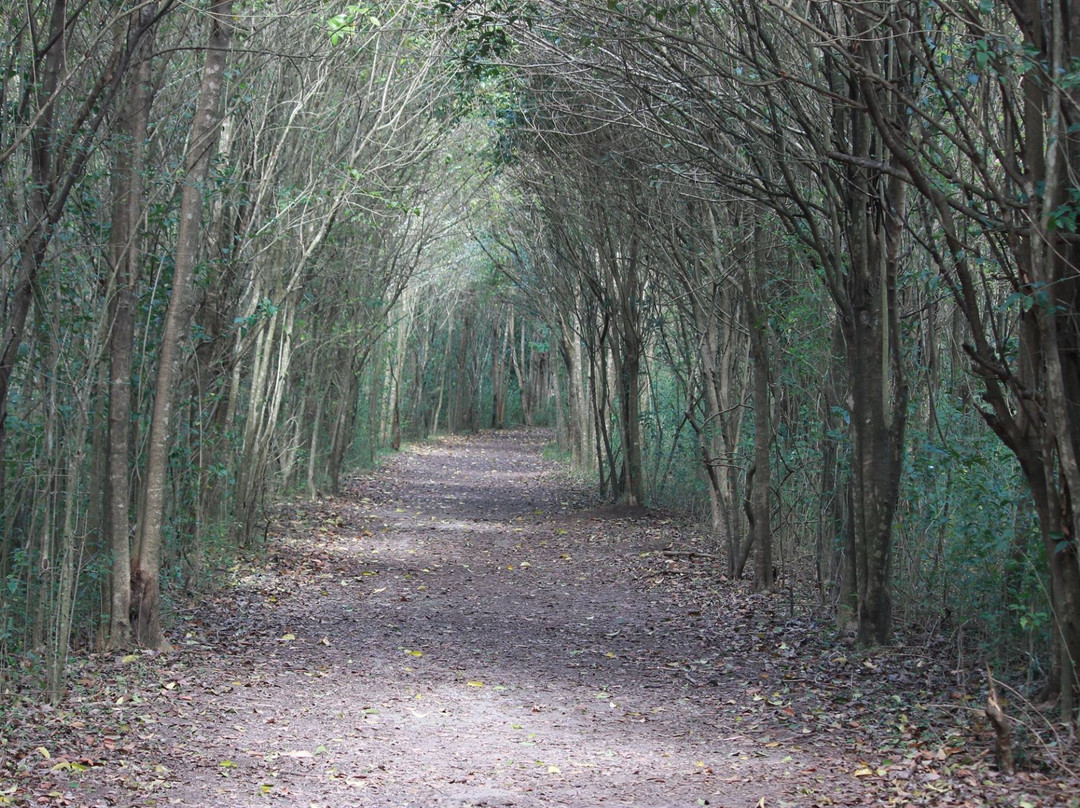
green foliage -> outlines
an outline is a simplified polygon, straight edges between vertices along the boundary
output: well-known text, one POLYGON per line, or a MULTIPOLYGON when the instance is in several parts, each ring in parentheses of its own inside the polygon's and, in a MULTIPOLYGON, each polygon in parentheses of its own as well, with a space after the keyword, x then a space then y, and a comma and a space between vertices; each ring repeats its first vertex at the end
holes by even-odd
POLYGON ((545 459, 567 465, 570 461, 570 453, 562 449, 555 442, 551 442, 544 445, 542 451, 542 455, 545 459))
POLYGON ((238 317, 234 319, 234 323, 238 326, 240 335, 242 337, 246 336, 249 330, 261 321, 266 321, 275 316, 280 312, 280 307, 268 297, 264 297, 257 304, 253 312, 245 317, 238 317))
POLYGON ((1048 225, 1051 230, 1058 230, 1071 233, 1076 233, 1078 224, 1080 220, 1080 187, 1072 186, 1067 189, 1067 200, 1049 214, 1048 225))
POLYGON ((500 71, 499 62, 505 60, 515 47, 514 29, 519 26, 530 27, 538 14, 538 7, 533 0, 492 0, 488 3, 477 0, 436 0, 433 7, 437 16, 445 20, 458 43, 455 59, 463 76, 472 81, 495 77, 500 71))
POLYGON ((358 31, 368 31, 379 28, 382 24, 373 6, 363 3, 358 3, 347 6, 345 10, 329 18, 326 22, 326 30, 332 44, 336 46, 354 37, 358 31))
POLYGON ((937 423, 929 432, 917 427, 911 430, 900 510, 897 517, 897 587, 910 618, 921 624, 935 624, 948 631, 960 625, 990 653, 1006 664, 1017 665, 1016 654, 1041 658, 1049 648, 1044 561, 1041 557, 1038 530, 1017 464, 1005 447, 977 423, 970 412, 945 403, 936 408, 937 423))

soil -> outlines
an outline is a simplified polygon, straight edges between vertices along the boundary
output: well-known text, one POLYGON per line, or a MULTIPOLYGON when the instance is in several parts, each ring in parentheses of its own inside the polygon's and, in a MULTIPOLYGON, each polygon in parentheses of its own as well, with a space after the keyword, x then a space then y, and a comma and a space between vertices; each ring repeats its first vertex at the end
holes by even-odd
POLYGON ((175 654, 83 659, 67 708, 17 712, 0 752, 0 804, 342 808, 346 806, 599 806, 1073 805, 1075 780, 1056 771, 1006 777, 995 772, 971 688, 925 644, 862 654, 840 641, 791 588, 755 597, 742 582, 727 582, 706 533, 668 513, 600 505, 557 464, 541 456, 548 435, 538 431, 503 431, 415 446, 391 457, 378 472, 353 478, 341 496, 280 507, 259 556, 232 569, 230 586, 178 613, 175 654))

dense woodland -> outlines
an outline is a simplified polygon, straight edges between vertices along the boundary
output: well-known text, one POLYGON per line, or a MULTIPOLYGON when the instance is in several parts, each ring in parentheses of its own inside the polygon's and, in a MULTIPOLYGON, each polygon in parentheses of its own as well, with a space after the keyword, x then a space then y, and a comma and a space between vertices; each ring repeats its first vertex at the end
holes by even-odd
POLYGON ((720 573, 796 593, 860 644, 887 644, 897 631, 936 631, 1073 720, 1080 696, 1080 417, 1080 13, 1070 0, 869 0, 828 2, 544 0, 325 3, 317 0, 4 1, 0 88, 0 686, 19 663, 59 699, 69 654, 168 645, 169 613, 245 552, 258 551, 275 501, 336 492, 345 474, 410 440, 522 423, 553 428, 558 450, 610 499, 690 513, 709 525, 720 573))

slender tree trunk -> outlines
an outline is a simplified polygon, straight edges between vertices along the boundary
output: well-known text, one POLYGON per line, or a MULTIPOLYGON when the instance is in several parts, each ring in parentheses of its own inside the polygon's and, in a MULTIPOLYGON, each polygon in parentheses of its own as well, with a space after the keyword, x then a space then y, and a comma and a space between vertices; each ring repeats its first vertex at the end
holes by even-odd
POLYGON ((590 343, 587 350, 589 358, 589 379, 593 429, 597 468, 599 473, 599 495, 604 498, 610 492, 617 497, 619 493, 618 467, 608 426, 611 409, 609 391, 608 354, 607 336, 609 331, 607 315, 597 312, 590 316, 601 321, 591 327, 589 333, 590 343))
POLYGON ((135 635, 140 644, 154 648, 168 647, 161 628, 159 577, 162 558, 164 504, 174 387, 178 375, 181 346, 190 318, 189 290, 199 251, 204 186, 220 124, 218 108, 222 92, 229 37, 231 0, 214 0, 209 12, 210 31, 198 100, 185 165, 172 286, 161 342, 161 348, 148 446, 142 513, 132 571, 132 601, 135 635))
MULTIPOLYGON (((699 336, 697 348, 704 413, 702 422, 690 421, 698 437, 698 449, 707 483, 712 529, 725 545, 728 575, 735 575, 739 553, 739 535, 735 477, 742 420, 741 389, 744 385, 732 379, 736 366, 746 366, 745 356, 749 342, 742 337, 737 326, 741 318, 739 310, 724 302, 736 297, 735 290, 724 289, 725 283, 716 278, 701 284, 696 277, 687 278, 684 285, 699 336)), ((713 218, 713 239, 719 244, 719 235, 713 218)), ((722 263, 717 258, 717 272, 722 263)))
POLYGON ((450 431, 455 433, 471 429, 470 417, 471 409, 470 403, 473 399, 475 392, 469 382, 468 368, 470 344, 472 336, 472 316, 467 310, 463 316, 455 374, 455 385, 451 415, 450 431))
MULTIPOLYGON (((849 487, 839 472, 842 462, 839 434, 846 428, 835 412, 841 407, 840 396, 843 385, 839 380, 844 351, 842 330, 836 323, 833 328, 831 359, 824 381, 822 403, 822 465, 820 483, 818 525, 817 570, 819 594, 823 601, 832 595, 836 583, 844 580, 847 574, 842 562, 847 556, 845 512, 849 487)), ((856 606, 849 587, 847 599, 841 597, 838 602, 837 623, 844 628, 855 616, 856 606)), ((853 579, 847 582, 853 586, 853 579)))
POLYGON ((317 489, 316 470, 319 453, 319 444, 320 426, 325 398, 320 396, 316 402, 312 425, 307 468, 307 489, 309 499, 314 501, 317 497, 317 489))
MULTIPOLYGON (((504 412, 505 390, 504 384, 505 362, 505 343, 500 347, 500 332, 498 320, 492 322, 491 382, 492 386, 491 413, 490 425, 492 429, 498 430, 504 428, 504 412)), ((505 336, 505 326, 503 332, 505 336)))
POLYGON ((607 278, 609 294, 616 308, 614 319, 617 342, 613 347, 613 354, 623 459, 622 473, 623 483, 622 491, 630 505, 643 505, 646 499, 642 456, 640 417, 640 392, 641 360, 643 349, 640 328, 640 244, 636 236, 631 238, 627 255, 622 255, 617 252, 609 257, 611 268, 607 278))
POLYGON ((899 339, 899 317, 896 294, 899 241, 904 205, 904 184, 893 177, 888 182, 887 212, 881 230, 875 230, 868 215, 858 217, 851 242, 859 245, 852 255, 852 271, 849 278, 850 316, 844 321, 853 407, 855 512, 858 582, 858 603, 859 641, 866 644, 887 643, 891 627, 891 554, 893 519, 899 492, 907 403, 907 389, 900 358, 899 339))
POLYGON ((623 444, 623 460, 624 492, 627 498, 627 504, 634 506, 645 504, 646 499, 642 455, 642 441, 640 423, 640 349, 634 343, 617 362, 617 375, 619 380, 620 422, 623 444))
POLYGON ((413 301, 403 295, 402 305, 406 312, 401 322, 398 323, 394 355, 390 363, 389 392, 388 410, 391 420, 387 442, 394 451, 399 450, 402 442, 401 411, 400 403, 402 383, 407 368, 409 342, 414 330, 416 313, 413 301))
POLYGON ((76 423, 66 425, 70 431, 64 495, 63 502, 63 523, 59 550, 60 562, 60 572, 56 594, 57 607, 55 611, 49 662, 49 682, 50 700, 55 704, 60 701, 63 691, 63 685, 75 616, 75 606, 78 584, 76 561, 83 553, 82 541, 77 538, 79 520, 77 502, 79 470, 82 465, 87 425, 87 407, 76 407, 76 423))
POLYGON ((265 430, 265 422, 271 383, 271 371, 274 365, 275 341, 281 316, 280 311, 259 324, 253 352, 253 362, 242 441, 241 458, 237 472, 235 489, 236 517, 234 526, 237 542, 246 546, 253 535, 256 512, 262 486, 261 454, 260 447, 265 430))
MULTIPOLYGON (((16 284, 3 334, 3 349, 0 353, 0 458, 5 458, 7 410, 11 379, 20 351, 39 269, 43 264, 58 213, 50 210, 50 189, 55 188, 53 153, 56 104, 50 103, 34 125, 31 135, 31 172, 33 183, 28 195, 28 229, 22 239, 23 247, 18 267, 16 284)), ((66 0, 54 0, 48 35, 49 46, 40 77, 39 98, 51 101, 58 86, 67 44, 66 0)), ((5 489, 5 463, 0 462, 0 492, 5 489)))
POLYGON ((328 474, 331 493, 337 495, 340 490, 340 479, 346 452, 352 441, 352 430, 359 388, 359 371, 354 360, 343 362, 342 378, 339 387, 339 398, 331 432, 328 460, 328 474))
MULTIPOLYGON (((143 178, 146 160, 150 108, 153 94, 150 56, 153 48, 152 30, 136 54, 137 64, 129 82, 120 122, 121 130, 128 139, 128 148, 120 150, 113 176, 115 185, 110 244, 113 283, 112 326, 109 338, 109 393, 106 520, 112 557, 109 618, 109 647, 115 650, 128 647, 132 641, 131 613, 131 562, 130 533, 131 494, 131 382, 134 330, 133 284, 137 273, 137 242, 143 202, 143 178)), ((141 12, 147 26, 155 11, 155 3, 149 3, 141 12)))
MULTIPOLYGON (((386 343, 380 339, 373 348, 369 363, 371 375, 370 388, 368 392, 368 408, 366 429, 368 433, 366 463, 373 467, 380 442, 380 424, 388 423, 388 419, 381 418, 381 411, 384 390, 389 388, 392 396, 395 380, 392 358, 386 356, 386 343)), ((391 430, 393 430, 393 421, 389 419, 391 430)), ((390 409, 389 413, 394 413, 396 409, 390 409)))
POLYGON ((511 313, 509 325, 510 334, 509 338, 512 369, 518 382, 522 411, 522 416, 526 426, 532 426, 534 419, 532 396, 527 371, 527 365, 528 357, 527 353, 526 330, 524 325, 515 330, 515 318, 511 313))
POLYGON ((772 552, 771 517, 771 460, 772 428, 770 394, 768 342, 768 323, 759 307, 757 296, 761 281, 759 276, 760 246, 760 227, 754 226, 754 254, 743 273, 744 297, 747 313, 751 354, 754 404, 754 475, 749 493, 751 539, 755 549, 755 589, 762 591, 770 590, 774 584, 772 552))
POLYGON ((569 316, 562 311, 559 316, 559 352, 566 374, 567 422, 567 434, 572 465, 577 468, 583 468, 589 460, 588 427, 588 419, 585 403, 586 396, 582 381, 582 361, 580 340, 570 324, 569 316))
POLYGON ((431 427, 433 432, 437 433, 439 428, 439 421, 444 400, 446 383, 446 378, 449 371, 449 362, 453 335, 452 318, 448 322, 448 326, 443 358, 440 368, 440 377, 436 407, 433 414, 432 423, 431 427))

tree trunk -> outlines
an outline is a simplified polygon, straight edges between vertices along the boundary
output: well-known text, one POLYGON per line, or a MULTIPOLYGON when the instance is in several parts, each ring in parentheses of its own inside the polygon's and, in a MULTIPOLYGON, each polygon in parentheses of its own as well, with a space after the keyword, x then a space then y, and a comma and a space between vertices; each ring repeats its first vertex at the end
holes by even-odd
POLYGON ((160 609, 159 577, 162 558, 164 504, 174 387, 179 368, 181 347, 190 318, 189 290, 199 251, 204 184, 207 177, 220 122, 217 109, 222 92, 229 37, 231 0, 214 0, 209 12, 210 30, 199 95, 186 158, 172 285, 162 336, 148 448, 141 518, 132 569, 132 600, 133 624, 137 641, 148 648, 167 648, 168 644, 162 633, 160 609))
POLYGON ((576 334, 563 323, 562 332, 562 353, 566 372, 567 384, 568 414, 571 460, 574 466, 580 468, 585 466, 590 456, 588 441, 588 427, 589 421, 585 406, 585 395, 582 376, 582 363, 580 341, 576 334))
POLYGON ((506 356, 509 333, 508 327, 504 324, 502 342, 500 346, 499 322, 495 321, 492 326, 492 401, 491 428, 498 430, 504 428, 505 424, 506 377, 506 356))
POLYGON ((353 430, 357 401, 359 393, 359 376, 362 369, 362 362, 357 362, 357 357, 353 353, 352 358, 343 362, 343 378, 339 387, 339 398, 331 436, 328 463, 328 472, 331 493, 337 495, 340 491, 340 479, 346 453, 353 440, 353 430))
POLYGON ((749 493, 751 539, 755 553, 755 575, 754 586, 757 591, 769 591, 774 583, 772 552, 771 515, 771 458, 772 430, 770 394, 768 342, 768 323, 759 307, 757 297, 761 282, 759 272, 761 227, 755 226, 754 231, 755 246, 754 253, 743 272, 744 297, 747 312, 752 368, 754 411, 754 473, 749 493))
POLYGON ((509 338, 511 365, 518 383, 522 410, 522 417, 526 426, 532 426, 534 418, 530 387, 527 372, 527 354, 526 329, 524 325, 517 331, 515 331, 515 319, 511 313, 508 327, 509 331, 509 338), (520 346, 515 343, 520 342, 520 346))
MULTIPOLYGON (((119 127, 129 140, 129 148, 120 150, 114 170, 114 197, 109 252, 112 269, 112 326, 109 337, 109 398, 107 467, 106 480, 108 542, 111 549, 111 593, 109 613, 109 647, 114 650, 127 648, 132 641, 131 610, 131 562, 130 533, 131 495, 131 382, 134 330, 134 282, 138 271, 136 246, 143 203, 143 176, 145 170, 150 107, 153 93, 150 56, 153 48, 153 35, 151 31, 137 53, 138 62, 129 84, 119 127)), ((148 25, 155 12, 155 3, 149 3, 141 12, 148 25)))
POLYGON ((449 370, 449 363, 453 334, 453 320, 449 317, 445 346, 444 344, 443 358, 440 368, 440 376, 437 400, 436 406, 433 414, 431 427, 432 433, 437 433, 439 428, 439 423, 445 395, 446 380, 449 370))
MULTIPOLYGON (((47 100, 48 106, 38 118, 31 133, 31 172, 33 183, 28 196, 28 230, 22 238, 22 250, 17 273, 17 281, 10 306, 10 313, 4 326, 4 343, 0 358, 0 459, 5 456, 7 410, 11 379, 20 351, 39 269, 43 264, 59 211, 50 209, 50 189, 55 188, 54 165, 52 151, 55 137, 54 126, 57 105, 51 102, 57 89, 67 47, 66 0, 54 0, 48 35, 50 43, 40 75, 40 97, 47 100)), ((6 464, 0 461, 0 491, 4 490, 6 464)))
POLYGON ((869 215, 854 216, 848 241, 852 245, 851 270, 847 280, 847 314, 843 320, 851 389, 854 439, 854 470, 859 641, 865 644, 886 644, 891 630, 891 551, 893 520, 899 491, 907 402, 907 391, 899 345, 899 315, 896 297, 896 287, 905 185, 895 177, 887 180, 886 208, 882 228, 876 229, 869 215))
MULTIPOLYGON (((849 556, 847 542, 846 506, 849 487, 840 472, 847 456, 840 451, 840 435, 848 429, 837 413, 841 406, 840 396, 843 385, 839 377, 843 360, 843 333, 837 322, 833 328, 831 356, 824 380, 822 400, 822 429, 821 448, 822 464, 820 482, 816 556, 816 576, 820 599, 823 603, 838 593, 836 584, 845 580, 847 571, 842 562, 849 556)), ((837 622, 842 629, 855 617, 856 607, 853 597, 838 599, 837 622)), ((850 577, 846 582, 854 587, 854 578, 850 577)))
POLYGON ((623 462, 621 472, 623 482, 621 490, 630 506, 645 504, 645 495, 640 422, 640 395, 641 359, 643 348, 640 329, 641 304, 640 297, 640 244, 637 236, 632 236, 627 254, 623 255, 618 249, 611 250, 607 258, 610 265, 607 275, 608 292, 614 308, 613 321, 617 341, 612 346, 623 462))
POLYGON ((324 405, 326 397, 322 395, 317 395, 315 391, 314 366, 313 360, 312 374, 309 374, 308 383, 309 388, 308 393, 310 407, 310 398, 315 398, 314 411, 311 422, 310 438, 308 446, 308 452, 306 478, 308 498, 313 501, 318 497, 316 471, 320 449, 319 441, 324 405))

